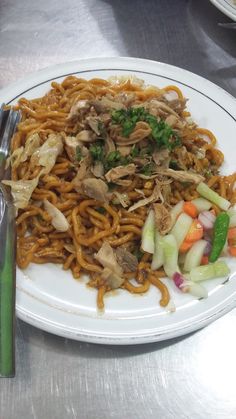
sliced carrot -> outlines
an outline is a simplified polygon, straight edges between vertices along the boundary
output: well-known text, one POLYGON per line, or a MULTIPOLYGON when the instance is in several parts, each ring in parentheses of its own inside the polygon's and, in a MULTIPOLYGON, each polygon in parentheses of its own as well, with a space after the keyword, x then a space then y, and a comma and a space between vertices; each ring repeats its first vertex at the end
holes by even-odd
POLYGON ((209 259, 208 256, 203 256, 201 260, 201 265, 207 265, 209 263, 209 259))
POLYGON ((236 238, 232 238, 234 239, 228 239, 228 245, 231 246, 236 246, 236 238))
POLYGON ((203 228, 200 222, 196 219, 195 219, 192 224, 185 238, 185 241, 188 242, 194 242, 201 239, 203 236, 203 228))
POLYGON ((190 249, 194 242, 188 242, 184 240, 179 249, 180 253, 185 253, 190 249))
POLYGON ((236 257, 236 247, 230 246, 228 249, 231 256, 232 256, 236 257))
POLYGON ((184 202, 183 209, 184 212, 193 218, 196 218, 198 214, 198 211, 196 207, 192 202, 188 201, 186 202, 184 202))
POLYGON ((228 239, 236 239, 236 227, 231 227, 233 228, 229 228, 228 233, 228 239))

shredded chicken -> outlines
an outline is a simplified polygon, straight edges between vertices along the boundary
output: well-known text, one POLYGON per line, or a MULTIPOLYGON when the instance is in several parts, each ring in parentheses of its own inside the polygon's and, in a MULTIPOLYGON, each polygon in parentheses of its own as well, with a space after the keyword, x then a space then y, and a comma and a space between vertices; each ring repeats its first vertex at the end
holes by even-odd
POLYGON ((115 191, 114 193, 113 191, 113 195, 115 195, 115 199, 114 197, 112 201, 115 205, 117 204, 121 204, 123 207, 124 208, 128 207, 130 205, 130 201, 128 195, 125 193, 120 193, 115 191))
POLYGON ((107 135, 105 141, 105 151, 107 155, 112 152, 116 150, 116 148, 114 142, 110 137, 111 136, 107 135))
POLYGON ((172 226, 172 219, 170 213, 163 204, 160 204, 156 203, 158 204, 153 204, 153 207, 155 215, 155 223, 156 227, 160 233, 164 235, 170 231, 172 226))
POLYGON ((126 179, 117 179, 113 181, 115 182, 114 183, 120 186, 128 187, 129 186, 132 184, 132 180, 126 179))
POLYGON ((100 113, 109 110, 114 110, 125 109, 125 105, 123 103, 115 101, 114 98, 109 98, 106 96, 104 96, 99 100, 92 101, 93 106, 95 107, 96 111, 100 113))
POLYGON ((81 185, 83 193, 87 196, 93 199, 103 202, 108 202, 111 197, 107 184, 102 180, 100 179, 91 178, 87 178, 87 179, 82 180, 81 185))
POLYGON ((119 264, 122 268, 124 272, 134 272, 137 270, 138 264, 138 259, 132 253, 121 247, 118 247, 115 251, 117 259, 119 264))
POLYGON ((159 169, 159 168, 155 171, 159 174, 171 177, 182 182, 188 182, 198 184, 203 181, 204 181, 204 177, 201 175, 196 173, 181 171, 177 171, 170 169, 159 169))
POLYGON ((156 185, 153 190, 153 193, 149 197, 142 199, 131 206, 128 210, 128 212, 134 211, 134 210, 143 206, 145 206, 153 202, 155 202, 160 199, 161 199, 161 195, 160 186, 158 185, 156 185))
POLYGON ((170 159, 170 154, 168 149, 164 149, 159 151, 154 151, 153 156, 152 154, 153 160, 157 166, 161 166, 167 168, 168 168, 170 159))
POLYGON ((124 177, 128 175, 131 175, 135 173, 136 167, 135 165, 131 163, 126 166, 118 166, 108 171, 105 175, 106 180, 109 182, 113 182, 117 179, 124 177))

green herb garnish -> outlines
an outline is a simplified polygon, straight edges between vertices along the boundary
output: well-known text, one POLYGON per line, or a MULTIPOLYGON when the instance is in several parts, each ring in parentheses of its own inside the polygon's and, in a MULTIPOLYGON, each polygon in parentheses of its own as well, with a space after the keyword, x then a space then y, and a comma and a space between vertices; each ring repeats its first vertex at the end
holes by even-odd
POLYGON ((103 142, 101 141, 97 141, 91 145, 89 149, 91 155, 94 161, 103 161, 104 157, 104 151, 103 142))
POLYGON ((138 149, 137 145, 134 145, 131 150, 130 155, 132 158, 138 157, 140 152, 139 147, 138 149))
POLYGON ((140 121, 144 121, 145 116, 146 112, 144 108, 143 107, 131 108, 133 107, 126 109, 115 110, 117 111, 112 112, 112 121, 113 123, 122 125, 122 135, 126 137, 128 137, 133 131, 137 122, 140 121))
POLYGON ((98 123, 98 129, 101 136, 101 137, 105 139, 107 134, 105 126, 103 122, 99 120, 98 123))
POLYGON ((152 163, 149 163, 143 166, 141 170, 140 169, 140 173, 146 176, 151 176, 155 168, 155 167, 154 163, 150 162, 152 163))
POLYGON ((106 158, 106 160, 104 163, 105 170, 107 171, 115 167, 120 166, 124 166, 130 163, 133 160, 129 157, 131 156, 126 157, 122 156, 120 152, 117 150, 110 152, 106 158))
POLYGON ((116 124, 120 124, 122 127, 122 136, 128 137, 133 131, 135 127, 137 122, 143 121, 148 123, 152 131, 151 136, 155 141, 157 148, 167 148, 170 150, 181 144, 180 138, 174 130, 163 120, 159 120, 153 115, 146 111, 144 107, 132 107, 128 109, 122 109, 112 112, 112 122, 116 124))
POLYGON ((76 149, 76 159, 78 162, 81 161, 82 157, 82 154, 80 146, 77 146, 76 149))

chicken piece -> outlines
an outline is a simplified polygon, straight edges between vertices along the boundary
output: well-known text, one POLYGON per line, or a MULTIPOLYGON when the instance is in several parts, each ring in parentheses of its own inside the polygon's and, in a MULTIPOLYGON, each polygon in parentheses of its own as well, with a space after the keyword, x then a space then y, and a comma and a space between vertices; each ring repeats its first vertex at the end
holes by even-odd
POLYGON ((107 285, 112 289, 116 289, 120 287, 123 283, 124 282, 124 278, 123 278, 113 271, 108 268, 104 268, 104 269, 101 274, 101 277, 105 280, 107 285))
POLYGON ((92 103, 95 109, 98 113, 106 112, 108 110, 114 110, 125 109, 125 105, 123 103, 115 101, 113 97, 109 98, 107 96, 103 96, 100 100, 94 100, 92 103))
POLYGON ((104 173, 104 169, 103 165, 101 161, 96 161, 93 166, 92 165, 90 169, 92 173, 96 178, 100 178, 103 177, 104 173))
POLYGON ((81 130, 76 136, 77 139, 82 142, 88 143, 92 142, 96 140, 96 135, 93 131, 87 130, 81 130))
POLYGON ((152 131, 148 123, 147 123, 143 121, 140 121, 136 123, 135 130, 128 136, 130 137, 126 137, 119 135, 115 138, 114 139, 117 145, 120 146, 125 146, 132 145, 144 140, 146 138, 150 135, 152 131))
POLYGON ((121 247, 119 247, 115 250, 116 254, 117 260, 119 264, 122 268, 124 272, 134 272, 137 270, 138 264, 138 259, 132 253, 121 247))
POLYGON ((155 99, 151 99, 148 105, 148 111, 155 116, 156 116, 159 114, 159 110, 163 111, 164 113, 173 115, 179 118, 179 115, 169 106, 165 103, 157 100, 155 99))
POLYGON ((120 275, 122 275, 123 272, 117 261, 116 255, 113 249, 110 244, 106 241, 102 243, 102 245, 98 252, 95 256, 95 259, 99 261, 102 266, 110 269, 120 275))
POLYGON ((112 152, 116 150, 116 148, 114 142, 110 137, 111 136, 107 135, 105 141, 105 152, 107 155, 112 152))
POLYGON ((101 122, 98 118, 90 116, 86 118, 86 120, 88 123, 88 124, 92 130, 92 132, 93 130, 98 137, 101 133, 99 127, 99 122, 101 122))
POLYGON ((191 183, 198 184, 203 181, 204 181, 205 178, 201 175, 195 173, 183 171, 176 171, 172 169, 162 169, 156 168, 155 172, 162 175, 166 176, 171 177, 181 182, 187 182, 191 183))
POLYGON ((119 288, 125 280, 122 277, 123 271, 122 267, 119 265, 114 251, 108 242, 104 242, 101 247, 97 254, 95 255, 95 259, 99 261, 99 262, 104 268, 104 269, 101 275, 103 279, 105 279, 106 282, 112 289, 119 288))
POLYGON ((103 202, 107 202, 111 199, 111 195, 109 192, 107 184, 102 180, 100 179, 92 178, 88 178, 83 180, 82 179, 81 185, 83 193, 87 196, 93 199, 103 202))
POLYGON ((72 182, 73 182, 74 188, 79 192, 81 192, 81 181, 90 175, 91 160, 91 156, 89 155, 88 155, 80 161, 77 173, 75 177, 72 182))
POLYGON ((125 157, 129 155, 131 151, 131 146, 118 146, 117 149, 117 151, 119 151, 122 157, 123 156, 125 157))
POLYGON ((160 233, 160 234, 164 235, 170 231, 172 226, 172 219, 170 213, 165 207, 163 204, 153 204, 153 207, 155 215, 155 224, 157 229, 160 233))
POLYGON ((79 141, 77 137, 70 136, 66 136, 64 139, 66 152, 69 158, 72 162, 76 162, 77 160, 77 155, 76 157, 77 151, 77 147, 80 147, 81 157, 85 157, 87 156, 89 152, 87 148, 85 147, 81 141, 79 141))
POLYGON ((135 173, 136 167, 135 165, 131 163, 126 166, 118 166, 109 170, 105 175, 106 180, 109 182, 113 182, 117 179, 124 177, 128 175, 131 175, 135 173))
POLYGON ((91 105, 91 103, 87 100, 81 100, 72 105, 70 112, 68 116, 68 120, 73 120, 77 119, 80 114, 82 114, 86 113, 89 109, 91 105))

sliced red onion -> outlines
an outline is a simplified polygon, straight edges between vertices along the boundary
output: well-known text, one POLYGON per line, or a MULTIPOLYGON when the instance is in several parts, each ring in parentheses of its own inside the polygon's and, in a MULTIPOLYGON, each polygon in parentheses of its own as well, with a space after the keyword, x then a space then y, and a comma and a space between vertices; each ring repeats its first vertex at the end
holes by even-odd
POLYGON ((216 217, 216 216, 209 211, 204 211, 200 213, 198 217, 199 222, 200 222, 205 230, 209 230, 213 228, 216 217))
POLYGON ((181 273, 177 272, 175 272, 173 276, 173 280, 177 288, 184 292, 184 293, 189 291, 189 286, 188 288, 187 282, 185 278, 181 273))
POLYGON ((208 242, 212 243, 212 230, 207 230, 209 231, 204 230, 203 235, 203 239, 207 241, 208 242))
POLYGON ((184 277, 183 276, 183 275, 178 272, 175 272, 173 276, 173 280, 176 286, 176 287, 180 289, 183 284, 185 281, 184 277))
POLYGON ((212 246, 211 242, 206 240, 207 242, 206 246, 205 247, 204 253, 203 254, 204 256, 208 256, 211 252, 212 246))

